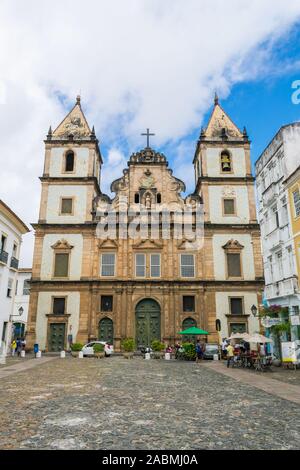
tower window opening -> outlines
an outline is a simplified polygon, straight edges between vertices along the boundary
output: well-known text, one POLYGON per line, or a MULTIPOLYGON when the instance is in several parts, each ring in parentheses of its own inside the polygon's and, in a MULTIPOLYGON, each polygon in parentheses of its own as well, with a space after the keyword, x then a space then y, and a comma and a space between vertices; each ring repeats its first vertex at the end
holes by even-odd
POLYGON ((161 202, 161 195, 159 192, 157 195, 157 203, 160 204, 161 202))
POLYGON ((223 151, 221 154, 221 171, 224 172, 231 172, 232 170, 232 166, 231 157, 228 151, 223 151))
POLYGON ((66 172, 70 172, 74 171, 74 153, 73 151, 69 151, 66 155, 65 164, 65 170, 66 172))
POLYGON ((139 193, 136 193, 134 197, 134 201, 137 205, 140 201, 139 193))

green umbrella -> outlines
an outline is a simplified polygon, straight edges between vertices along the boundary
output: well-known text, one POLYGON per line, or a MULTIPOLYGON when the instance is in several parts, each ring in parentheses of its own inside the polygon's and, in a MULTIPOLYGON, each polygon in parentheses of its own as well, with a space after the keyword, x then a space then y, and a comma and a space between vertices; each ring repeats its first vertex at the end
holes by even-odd
POLYGON ((189 328, 178 333, 178 334, 185 335, 193 335, 195 336, 200 335, 209 335, 209 333, 208 332, 203 330, 196 327, 191 327, 189 328))

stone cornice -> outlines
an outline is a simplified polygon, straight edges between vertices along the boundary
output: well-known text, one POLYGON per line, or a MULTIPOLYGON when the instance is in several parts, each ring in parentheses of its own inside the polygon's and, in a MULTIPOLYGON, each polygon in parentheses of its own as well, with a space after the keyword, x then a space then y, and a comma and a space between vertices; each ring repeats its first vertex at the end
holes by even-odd
MULTIPOLYGON (((46 230, 50 229, 60 230, 64 230, 68 231, 70 228, 77 229, 89 229, 94 231, 99 221, 88 221, 84 223, 71 223, 67 224, 59 223, 61 224, 53 223, 49 224, 41 221, 37 223, 32 223, 31 225, 35 230, 40 229, 46 230)), ((260 225, 257 223, 233 224, 221 224, 206 222, 204 224, 204 229, 209 231, 216 230, 228 230, 228 232, 240 230, 255 230, 260 231, 260 225)), ((175 223, 171 222, 169 227, 173 228, 175 223)), ((118 228, 118 221, 116 225, 118 228)), ((193 223, 193 229, 195 226, 193 223)))
POLYGON ((124 280, 117 278, 115 279, 91 278, 76 280, 41 280, 35 278, 31 280, 31 286, 44 286, 48 285, 49 287, 60 286, 62 290, 65 289, 65 286, 77 288, 80 286, 94 287, 111 286, 120 286, 124 287, 128 284, 130 287, 147 285, 164 287, 189 286, 202 286, 203 288, 210 287, 219 287, 224 286, 227 290, 231 285, 232 291, 238 287, 264 287, 264 278, 260 277, 253 280, 215 280, 211 279, 171 280, 165 279, 157 280, 145 279, 147 280, 137 279, 124 280))
POLYGON ((101 192, 99 184, 97 178, 93 176, 79 177, 66 177, 62 176, 58 177, 54 177, 46 175, 44 175, 39 178, 41 182, 57 183, 61 183, 64 182, 69 184, 72 183, 82 183, 86 185, 89 182, 93 183, 95 186, 99 196, 100 194, 101 196, 101 192))

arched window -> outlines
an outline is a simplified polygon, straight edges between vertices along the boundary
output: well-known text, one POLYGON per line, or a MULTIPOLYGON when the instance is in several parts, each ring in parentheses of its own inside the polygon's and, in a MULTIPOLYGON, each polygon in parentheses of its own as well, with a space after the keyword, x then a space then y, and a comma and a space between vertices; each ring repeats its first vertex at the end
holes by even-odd
MULTIPOLYGON (((182 329, 183 331, 192 327, 197 327, 197 323, 196 320, 191 317, 188 317, 187 319, 186 317, 182 323, 182 329)), ((196 341, 196 336, 190 335, 185 335, 187 336, 182 336, 182 342, 191 342, 195 343, 196 341)))
POLYGON ((232 172, 232 166, 231 157, 228 151, 227 150, 223 150, 221 154, 221 171, 224 172, 232 172))
POLYGON ((139 193, 135 193, 134 200, 135 203, 138 204, 140 202, 139 193))
POLYGON ((65 157, 65 171, 68 172, 73 172, 74 170, 74 152, 72 151, 68 151, 65 157))
POLYGON ((185 319, 182 324, 182 328, 183 330, 193 327, 197 327, 197 323, 196 320, 190 317, 189 317, 185 319))
POLYGON ((161 202, 161 195, 159 192, 157 195, 157 203, 160 204, 161 202))

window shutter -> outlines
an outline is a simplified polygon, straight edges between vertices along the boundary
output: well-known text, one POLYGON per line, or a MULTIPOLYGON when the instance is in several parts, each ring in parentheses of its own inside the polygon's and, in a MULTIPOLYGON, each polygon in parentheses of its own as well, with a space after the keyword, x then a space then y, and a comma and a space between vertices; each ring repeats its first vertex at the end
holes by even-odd
POLYGON ((235 203, 234 199, 224 199, 224 215, 231 215, 235 214, 235 203))
POLYGON ((160 254, 151 254, 151 277, 160 277, 160 254))
POLYGON ((241 269, 240 254, 238 253, 228 253, 227 256, 228 273, 228 277, 241 277, 241 269))
POLYGON ((145 254, 136 254, 136 276, 139 277, 145 277, 146 273, 145 258, 145 254))
POLYGON ((55 269, 54 276, 57 277, 68 277, 69 253, 56 253, 55 258, 55 269))
POLYGON ((64 198, 62 199, 61 212, 63 214, 72 214, 73 206, 73 202, 72 198, 64 198))

